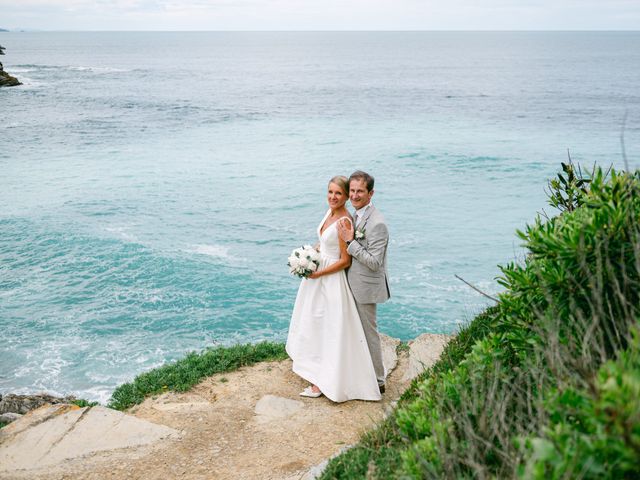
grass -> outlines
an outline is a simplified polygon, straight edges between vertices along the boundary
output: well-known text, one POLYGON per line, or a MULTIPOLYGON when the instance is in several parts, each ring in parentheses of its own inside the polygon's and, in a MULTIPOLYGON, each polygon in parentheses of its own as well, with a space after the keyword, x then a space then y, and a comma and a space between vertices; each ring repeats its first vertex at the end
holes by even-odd
POLYGON ((288 358, 283 343, 262 342, 257 344, 247 344, 224 347, 209 348, 199 353, 194 352, 190 353, 184 358, 177 361, 138 375, 132 382, 124 384, 116 388, 107 407, 119 410, 124 410, 143 401, 148 396, 168 391, 185 392, 205 378, 214 374, 232 371, 244 366, 252 365, 259 362, 266 361, 282 360, 288 358))
POLYGON ((82 408, 85 407, 92 407, 100 404, 96 401, 89 401, 85 399, 78 399, 71 402, 71 403, 77 406, 82 408))

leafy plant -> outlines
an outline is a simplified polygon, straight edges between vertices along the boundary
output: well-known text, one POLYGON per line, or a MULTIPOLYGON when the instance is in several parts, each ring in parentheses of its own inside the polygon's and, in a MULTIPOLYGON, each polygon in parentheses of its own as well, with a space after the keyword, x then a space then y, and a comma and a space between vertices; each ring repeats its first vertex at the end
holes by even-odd
POLYGON ((604 364, 599 370, 590 388, 577 388, 553 389, 550 393, 547 407, 550 420, 542 435, 521 440, 528 452, 528 457, 518 471, 520 478, 548 479, 552 478, 619 479, 640 478, 640 336, 635 328, 635 335, 629 349, 620 353, 618 358, 604 364))
POLYGON ((583 173, 579 164, 576 168, 570 158, 568 163, 561 163, 562 172, 558 173, 556 177, 548 182, 547 188, 548 200, 549 204, 561 211, 573 211, 582 204, 582 200, 587 194, 590 181, 590 177, 583 173))
POLYGON ((75 405, 82 408, 85 407, 93 407, 100 404, 98 403, 100 402, 93 401, 89 401, 85 399, 77 399, 71 403, 75 405))

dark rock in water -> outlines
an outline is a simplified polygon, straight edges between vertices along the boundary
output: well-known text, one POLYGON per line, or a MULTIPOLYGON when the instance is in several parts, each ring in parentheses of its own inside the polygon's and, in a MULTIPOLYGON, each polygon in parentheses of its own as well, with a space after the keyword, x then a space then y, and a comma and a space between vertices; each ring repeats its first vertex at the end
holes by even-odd
MULTIPOLYGON (((0 61, 0 87, 7 86, 16 86, 21 85, 21 82, 16 78, 12 76, 3 70, 3 66, 0 61)), ((0 46, 0 55, 4 55, 5 47, 0 46)))
POLYGON ((47 404, 70 403, 77 399, 73 396, 68 396, 63 398, 54 396, 44 393, 38 393, 40 394, 25 395, 6 394, 0 397, 0 414, 12 413, 23 414, 47 404))
POLYGON ((0 87, 4 87, 17 86, 22 84, 18 79, 10 75, 6 72, 1 69, 0 70, 0 87))

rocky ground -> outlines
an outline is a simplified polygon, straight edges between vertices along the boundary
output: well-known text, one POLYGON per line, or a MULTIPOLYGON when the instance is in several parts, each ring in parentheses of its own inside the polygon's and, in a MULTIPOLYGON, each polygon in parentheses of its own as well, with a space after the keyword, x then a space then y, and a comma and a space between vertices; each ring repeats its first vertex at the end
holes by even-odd
POLYGON ((41 407, 0 430, 0 479, 106 479, 119 478, 142 479, 313 479, 328 458, 358 441, 361 434, 382 419, 409 384, 412 376, 437 358, 448 340, 445 335, 423 335, 414 341, 410 350, 396 352, 397 340, 384 338, 385 363, 391 371, 387 381, 387 389, 381 402, 353 401, 337 404, 323 397, 313 399, 300 397, 298 393, 308 384, 291 372, 291 361, 268 362, 208 378, 186 393, 167 393, 147 400, 124 414, 101 407, 81 408, 63 404, 41 407))

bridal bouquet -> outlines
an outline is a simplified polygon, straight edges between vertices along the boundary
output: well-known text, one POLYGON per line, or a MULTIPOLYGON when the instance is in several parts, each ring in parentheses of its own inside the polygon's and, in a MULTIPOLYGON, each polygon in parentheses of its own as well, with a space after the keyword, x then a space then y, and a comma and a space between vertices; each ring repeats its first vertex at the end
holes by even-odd
POLYGON ((304 246, 293 250, 288 259, 288 265, 290 268, 290 272, 292 275, 296 275, 302 278, 306 278, 318 269, 320 262, 320 254, 316 249, 309 245, 304 246))

